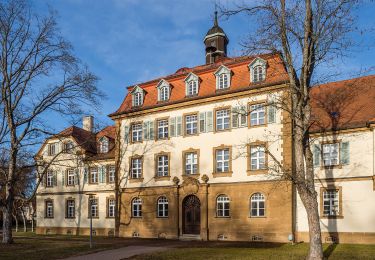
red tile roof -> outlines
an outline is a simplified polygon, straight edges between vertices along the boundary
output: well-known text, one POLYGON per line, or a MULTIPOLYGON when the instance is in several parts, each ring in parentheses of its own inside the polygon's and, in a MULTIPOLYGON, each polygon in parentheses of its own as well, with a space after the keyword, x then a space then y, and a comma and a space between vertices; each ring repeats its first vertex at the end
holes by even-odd
POLYGON ((203 98, 215 95, 245 90, 262 85, 278 84, 288 82, 288 77, 281 57, 279 53, 274 53, 255 56, 247 56, 232 58, 225 58, 213 64, 203 65, 192 68, 181 68, 174 74, 164 77, 155 79, 138 85, 145 91, 144 102, 142 107, 132 108, 132 97, 130 93, 135 86, 128 87, 128 92, 124 100, 118 110, 108 116, 114 116, 140 110, 182 102, 190 100, 203 98), (251 83, 248 65, 258 57, 267 61, 266 81, 260 83, 251 83), (216 79, 214 73, 222 64, 232 70, 231 86, 228 91, 216 93, 216 79), (191 71, 198 76, 200 80, 199 92, 197 96, 192 98, 185 97, 185 84, 184 80, 191 71), (161 79, 167 80, 171 87, 170 99, 166 102, 161 103, 157 101, 157 85, 161 79))
POLYGON ((375 122, 375 75, 372 75, 363 77, 328 83, 311 88, 312 122, 311 131, 314 132, 330 131, 328 130, 353 128, 366 126, 371 122, 375 122))

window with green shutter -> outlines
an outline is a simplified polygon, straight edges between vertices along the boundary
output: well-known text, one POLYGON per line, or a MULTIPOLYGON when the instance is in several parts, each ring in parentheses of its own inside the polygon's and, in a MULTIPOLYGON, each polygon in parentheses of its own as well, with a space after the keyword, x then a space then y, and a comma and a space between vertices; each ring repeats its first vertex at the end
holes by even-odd
POLYGON ((349 142, 342 142, 340 145, 340 163, 344 165, 349 164, 349 156, 350 158, 349 153, 350 155, 349 150, 349 142))
POLYGON ((313 149, 313 163, 314 167, 318 167, 320 166, 321 152, 320 145, 316 144, 314 144, 313 149))

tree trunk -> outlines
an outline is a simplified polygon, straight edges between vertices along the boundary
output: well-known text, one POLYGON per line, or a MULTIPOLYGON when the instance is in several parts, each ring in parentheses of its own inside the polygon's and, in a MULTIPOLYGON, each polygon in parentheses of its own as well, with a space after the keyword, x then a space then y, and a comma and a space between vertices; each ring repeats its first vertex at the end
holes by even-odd
POLYGON ((24 211, 23 210, 22 208, 21 210, 23 222, 23 226, 24 232, 27 232, 26 220, 24 211))
POLYGON ((9 244, 13 242, 12 233, 12 214, 9 210, 9 207, 4 207, 3 210, 3 238, 2 243, 6 243, 9 244))

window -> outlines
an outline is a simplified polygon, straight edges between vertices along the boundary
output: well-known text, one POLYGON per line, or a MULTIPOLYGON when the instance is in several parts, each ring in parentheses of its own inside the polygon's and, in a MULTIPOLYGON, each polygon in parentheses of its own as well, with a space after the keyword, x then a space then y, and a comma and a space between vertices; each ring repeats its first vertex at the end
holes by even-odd
POLYGON ((198 117, 195 113, 194 115, 186 115, 185 118, 185 134, 188 135, 193 135, 197 134, 197 130, 198 130, 197 126, 198 122, 198 117))
POLYGON ((132 142, 141 142, 142 140, 142 124, 140 123, 136 123, 138 124, 133 124, 132 127, 132 142))
POLYGON ((251 210, 251 212, 250 213, 252 217, 261 217, 265 216, 265 199, 263 194, 259 193, 256 193, 251 196, 250 206, 251 210))
POLYGON ((89 200, 91 211, 91 217, 96 218, 98 217, 98 199, 94 198, 89 198, 89 200))
POLYGON ((53 187, 54 181, 54 172, 52 170, 48 170, 47 172, 46 181, 46 187, 53 187))
POLYGON ((266 79, 266 73, 267 61, 262 59, 258 57, 259 58, 254 59, 254 61, 253 62, 249 64, 250 72, 251 82, 255 83, 263 81, 266 79))
POLYGON ((188 82, 188 86, 187 95, 189 96, 193 96, 198 94, 198 82, 195 80, 190 80, 192 81, 188 82))
POLYGON ((217 217, 229 217, 230 215, 230 202, 229 197, 228 197, 225 195, 221 195, 217 197, 216 210, 217 217))
POLYGON ((97 167, 94 167, 90 168, 90 179, 89 179, 92 184, 98 183, 98 171, 97 167))
POLYGON ((75 200, 70 199, 66 201, 66 217, 69 218, 75 218, 75 200))
POLYGON ((131 161, 131 178, 134 179, 141 178, 142 176, 142 158, 132 158, 131 161))
POLYGON ((324 190, 323 193, 323 215, 328 216, 337 216, 341 214, 340 210, 339 199, 339 190, 335 189, 331 189, 329 190, 324 190))
POLYGON ((109 149, 109 140, 105 137, 104 137, 100 139, 99 144, 99 149, 100 153, 108 153, 109 149))
POLYGON ((220 173, 221 172, 229 172, 230 166, 229 168, 230 158, 230 149, 228 148, 224 148, 226 149, 218 149, 215 151, 216 167, 216 172, 220 173))
POLYGON ((168 217, 168 200, 167 198, 163 196, 158 199, 157 203, 158 211, 157 209, 158 215, 158 217, 168 217))
POLYGON ((265 169, 265 163, 266 158, 265 153, 265 146, 261 145, 257 145, 255 146, 250 146, 250 169, 253 170, 258 170, 265 169))
POLYGON ((218 89, 225 89, 229 87, 228 82, 228 75, 223 73, 224 74, 221 74, 217 77, 219 77, 219 82, 218 89))
POLYGON ((111 183, 115 182, 115 166, 111 165, 110 165, 108 169, 108 182, 111 183))
POLYGON ((167 118, 162 120, 158 120, 157 123, 158 135, 158 139, 167 139, 168 137, 168 130, 169 126, 167 118))
POLYGON ((108 202, 107 217, 111 218, 115 217, 115 199, 108 199, 107 204, 108 202))
POLYGON ((64 143, 63 146, 63 151, 66 153, 71 153, 72 151, 74 146, 73 142, 69 141, 68 141, 64 143))
POLYGON ((250 124, 251 126, 264 125, 265 123, 265 109, 264 104, 255 104, 250 106, 250 124))
POLYGON ((190 175, 197 174, 198 172, 198 153, 196 152, 186 152, 185 155, 185 174, 190 175))
POLYGON ((67 186, 73 186, 75 183, 75 172, 74 168, 70 168, 68 169, 67 170, 67 186))
POLYGON ((253 70, 253 82, 259 82, 264 80, 265 79, 264 76, 263 67, 260 65, 256 66, 255 66, 253 70))
POLYGON ((133 97, 133 106, 135 107, 142 106, 143 100, 143 94, 139 92, 138 92, 134 94, 133 97))
POLYGON ((52 143, 48 145, 48 155, 51 156, 56 155, 57 151, 57 147, 58 143, 52 143))
POLYGON ((160 177, 169 176, 169 156, 167 155, 158 155, 157 158, 157 177, 160 177))
POLYGON ((159 101, 167 101, 169 98, 169 87, 165 86, 160 88, 160 92, 159 101))
POLYGON ((45 217, 48 218, 53 218, 54 216, 54 210, 53 201, 51 200, 47 200, 45 203, 45 217))
POLYGON ((323 162, 324 166, 329 166, 338 165, 339 163, 339 143, 333 143, 329 144, 323 144, 322 146, 322 150, 323 162))
POLYGON ((220 131, 229 129, 230 127, 230 110, 228 109, 223 109, 221 110, 217 110, 216 113, 216 131, 220 131))
POLYGON ((132 216, 135 217, 142 217, 142 200, 139 198, 134 198, 132 201, 132 216))

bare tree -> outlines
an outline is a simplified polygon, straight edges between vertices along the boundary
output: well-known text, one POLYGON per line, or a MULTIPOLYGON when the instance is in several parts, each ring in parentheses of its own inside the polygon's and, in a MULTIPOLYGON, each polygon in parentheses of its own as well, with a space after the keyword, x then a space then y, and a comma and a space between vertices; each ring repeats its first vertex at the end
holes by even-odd
POLYGON ((354 24, 355 20, 352 13, 357 4, 355 0, 319 0, 289 1, 281 0, 277 1, 269 0, 263 0, 250 3, 237 4, 229 7, 222 7, 222 14, 227 17, 241 13, 245 13, 254 17, 258 22, 253 24, 256 28, 255 33, 245 40, 243 45, 248 52, 253 53, 269 51, 280 51, 289 77, 290 104, 281 107, 289 112, 293 121, 292 131, 294 160, 292 180, 307 212, 309 228, 310 246, 308 259, 323 259, 323 255, 317 197, 314 181, 313 157, 310 146, 310 136, 309 131, 311 124, 310 89, 314 81, 322 77, 317 73, 317 69, 331 60, 343 56, 351 43, 348 34, 355 29, 354 24))
POLYGON ((0 63, 1 76, 0 112, 3 116, 0 123, 0 148, 8 154, 7 171, 3 172, 5 176, 5 198, 0 203, 3 214, 3 243, 13 243, 11 224, 13 204, 15 197, 15 181, 18 175, 17 168, 21 167, 20 153, 41 142, 46 136, 46 115, 51 116, 55 115, 72 117, 81 114, 81 105, 88 104, 94 106, 99 103, 98 99, 101 95, 96 86, 97 79, 73 54, 71 45, 63 39, 57 27, 55 13, 51 12, 45 16, 34 14, 29 2, 25 0, 5 0, 0 3, 0 42, 1 46, 0 63))

